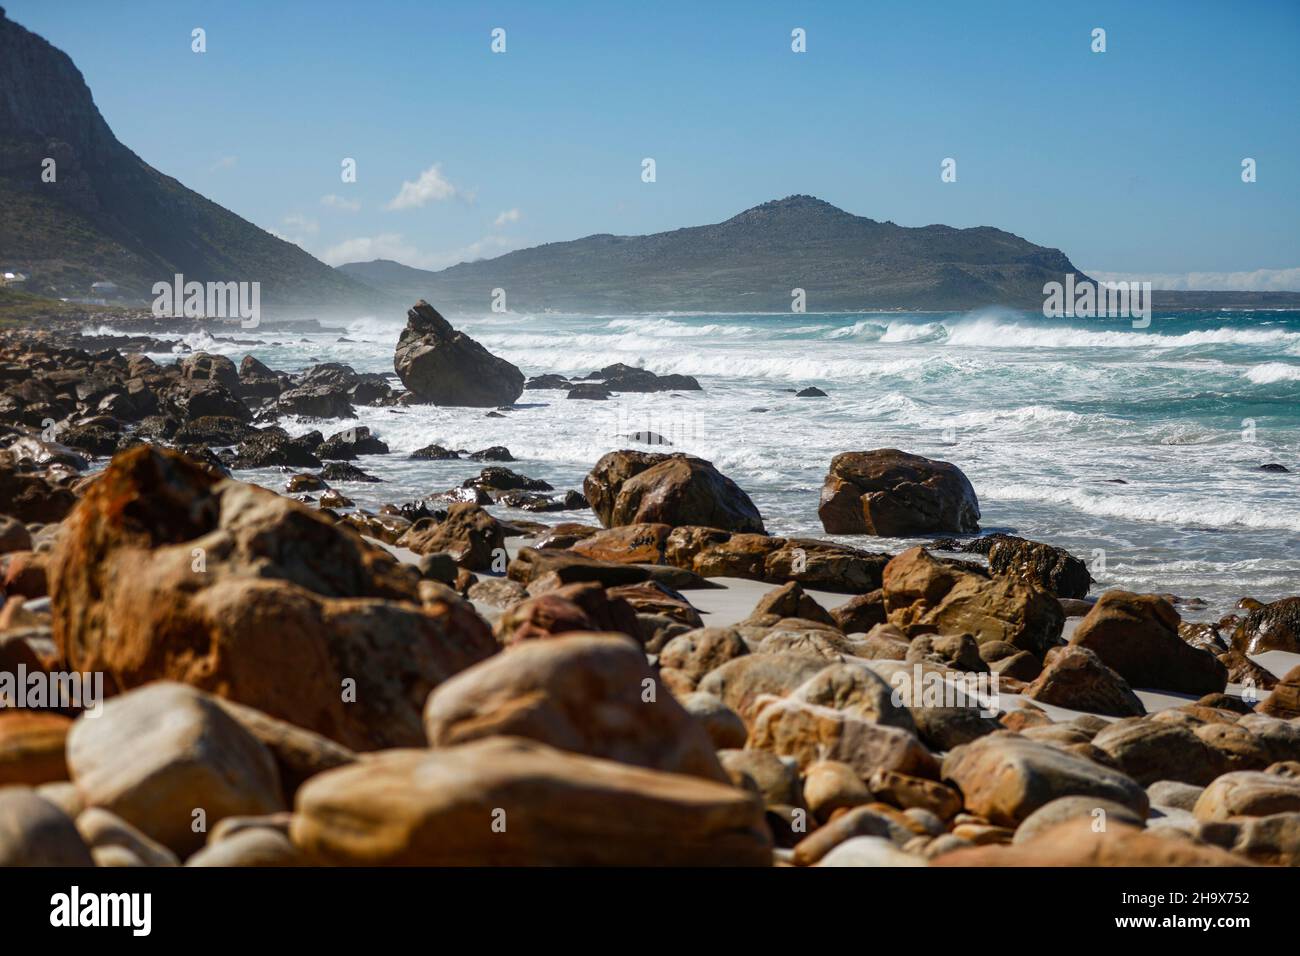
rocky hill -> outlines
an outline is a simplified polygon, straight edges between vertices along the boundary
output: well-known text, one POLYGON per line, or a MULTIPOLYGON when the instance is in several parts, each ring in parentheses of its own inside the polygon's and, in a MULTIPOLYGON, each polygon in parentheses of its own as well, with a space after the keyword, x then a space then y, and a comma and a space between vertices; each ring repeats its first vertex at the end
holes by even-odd
POLYGON ((434 272, 413 269, 385 260, 343 265, 340 271, 405 298, 425 297, 442 308, 487 310, 493 288, 505 288, 510 309, 600 311, 708 310, 727 311, 789 311, 794 288, 805 289, 808 311, 879 309, 963 309, 995 304, 1029 308, 1041 308, 1043 284, 1076 270, 1065 255, 990 226, 962 229, 939 225, 911 228, 854 215, 816 198, 802 195, 764 203, 720 223, 643 236, 594 235, 568 242, 551 243, 434 272))
POLYGON ((5 16, 0 9, 0 267, 27 273, 29 292, 68 297, 88 297, 91 283, 104 280, 116 283, 124 300, 141 301, 149 298, 152 284, 181 272, 188 281, 261 281, 262 309, 272 313, 308 313, 402 307, 362 283, 325 265, 297 246, 277 238, 159 172, 118 141, 97 108, 82 75, 67 55, 5 16), (42 180, 43 160, 55 160, 55 182, 42 180))

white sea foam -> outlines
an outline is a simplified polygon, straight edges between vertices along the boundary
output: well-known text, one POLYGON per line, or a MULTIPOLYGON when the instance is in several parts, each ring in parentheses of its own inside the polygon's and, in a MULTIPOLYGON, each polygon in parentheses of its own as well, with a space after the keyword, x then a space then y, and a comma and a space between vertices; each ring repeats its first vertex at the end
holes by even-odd
POLYGON ((1277 507, 1265 510, 1255 505, 1207 499, 1203 494, 1171 494, 1130 486, 1121 492, 1105 492, 1088 489, 1015 482, 1003 484, 985 484, 979 490, 980 499, 994 501, 1055 502, 1089 515, 1157 523, 1180 528, 1195 527, 1211 529, 1242 528, 1300 532, 1300 509, 1289 508, 1279 502, 1277 507))
POLYGON ((1279 382, 1300 381, 1300 365, 1277 362, 1270 362, 1254 366, 1245 372, 1245 378, 1257 384, 1269 384, 1279 382))

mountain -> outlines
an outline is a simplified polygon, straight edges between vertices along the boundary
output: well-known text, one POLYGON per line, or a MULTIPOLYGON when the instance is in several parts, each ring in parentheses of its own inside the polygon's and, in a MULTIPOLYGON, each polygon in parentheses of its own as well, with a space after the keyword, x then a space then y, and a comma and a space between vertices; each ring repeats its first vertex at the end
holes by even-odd
POLYGON ((961 229, 940 225, 911 228, 854 215, 816 198, 800 195, 758 205, 720 223, 643 236, 594 235, 568 242, 551 243, 433 272, 412 269, 387 260, 342 265, 340 271, 405 299, 423 296, 443 309, 487 310, 493 288, 505 289, 509 309, 639 312, 665 310, 790 311, 793 288, 805 289, 808 311, 852 311, 870 309, 965 309, 988 305, 1041 308, 1043 284, 1077 271, 1064 254, 991 227, 961 229))
POLYGON ((66 54, 8 18, 0 8, 0 267, 28 274, 28 292, 69 297, 88 297, 92 282, 115 282, 124 300, 150 300, 152 284, 182 273, 187 281, 260 281, 262 309, 272 315, 402 308, 400 303, 319 261, 300 248, 266 232, 148 165, 118 141, 98 110, 81 73, 66 54), (55 160, 55 182, 41 181, 45 158, 55 160))

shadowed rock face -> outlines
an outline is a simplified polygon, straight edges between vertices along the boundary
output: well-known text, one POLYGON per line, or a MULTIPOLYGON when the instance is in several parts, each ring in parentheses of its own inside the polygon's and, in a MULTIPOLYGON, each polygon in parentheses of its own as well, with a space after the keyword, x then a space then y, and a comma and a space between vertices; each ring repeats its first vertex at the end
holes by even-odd
POLYGON ((310 780, 300 793, 291 828, 292 842, 317 862, 346 865, 769 865, 772 837, 763 822, 763 806, 753 795, 719 782, 562 751, 530 740, 496 736, 445 748, 389 751, 361 765, 329 771, 310 780), (509 825, 495 829, 480 824, 505 809, 509 825))
POLYGON ((52 631, 59 652, 73 670, 104 671, 109 694, 161 679, 177 680, 245 704, 359 750, 423 743, 420 714, 427 693, 443 680, 497 650, 488 626, 466 606, 446 601, 419 604, 418 572, 298 503, 244 483, 218 479, 181 455, 144 446, 118 455, 69 516, 51 561, 52 631), (345 680, 355 681, 356 702, 344 702, 345 680))
POLYGON ((834 457, 822 490, 818 513, 827 534, 864 534, 897 537, 941 531, 967 533, 978 531, 979 508, 976 493, 964 474, 952 464, 891 449, 843 453, 834 457))
POLYGON ((599 460, 584 482, 584 492, 594 511, 606 527, 648 523, 662 523, 673 527, 696 525, 727 531, 765 534, 761 515, 749 497, 735 482, 718 472, 710 462, 680 453, 671 455, 624 450, 608 453, 599 460))
POLYGON ((1179 614, 1169 603, 1160 597, 1114 590, 1104 593, 1079 625, 1071 639, 1071 645, 1091 650, 1106 664, 1134 686, 1202 695, 1223 692, 1227 682, 1227 669, 1214 655, 1183 641, 1178 632, 1179 614))
POLYGON ((420 300, 408 313, 408 321, 396 348, 394 366, 404 385, 422 401, 449 406, 493 407, 512 404, 523 392, 524 376, 514 365, 494 355, 470 337, 453 329, 449 322, 424 300, 420 300))

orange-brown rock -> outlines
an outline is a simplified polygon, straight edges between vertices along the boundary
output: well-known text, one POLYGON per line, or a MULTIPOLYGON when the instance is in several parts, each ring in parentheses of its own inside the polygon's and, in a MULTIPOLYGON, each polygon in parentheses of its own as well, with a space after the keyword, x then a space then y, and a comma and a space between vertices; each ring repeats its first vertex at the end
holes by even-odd
POLYGON ((624 450, 611 452, 601 458, 584 481, 584 493, 602 524, 607 527, 641 523, 663 523, 671 526, 696 525, 733 531, 764 533, 762 518, 750 498, 730 479, 718 472, 710 462, 684 454, 665 454, 624 450))
POLYGON ((638 643, 623 635, 578 633, 541 641, 524 641, 444 683, 429 696, 423 718, 430 746, 446 747, 493 735, 524 736, 565 750, 671 772, 727 780, 705 728, 684 710, 671 693, 661 692, 638 643))
POLYGON ((437 683, 497 650, 489 628, 463 601, 418 605, 418 572, 296 502, 240 482, 219 479, 178 454, 144 445, 118 455, 68 518, 51 562, 53 638, 72 670, 106 672, 106 692, 117 692, 159 679, 178 680, 240 702, 358 750, 423 741, 420 714, 426 695, 437 683))
POLYGON ((19 784, 34 787, 45 783, 68 780, 68 772, 65 757, 65 742, 72 720, 66 716, 48 712, 6 708, 0 711, 0 786, 19 784))
POLYGON ((999 640, 1040 656, 1060 638, 1065 618, 1057 599, 1033 585, 1013 578, 989 578, 938 561, 919 546, 899 554, 885 566, 882 583, 888 620, 906 633, 971 634, 979 644, 999 640))
POLYGON ((1262 713, 1278 718, 1292 720, 1300 717, 1300 665, 1286 673, 1283 677, 1273 688, 1270 696, 1259 708, 1262 713))
POLYGON ((852 712, 836 710, 795 699, 766 696, 759 698, 750 733, 749 748, 769 750, 779 755, 794 757, 803 769, 824 758, 849 764, 864 779, 879 769, 894 770, 914 776, 938 778, 938 763, 914 733, 899 728, 872 722, 852 712))
POLYGON ((1110 823, 1103 832, 1094 832, 1091 818, 1069 820, 1047 830, 1025 844, 989 846, 961 849, 931 859, 931 866, 988 867, 993 866, 1032 867, 1060 866, 1077 867, 1150 867, 1237 866, 1250 865, 1249 861, 1219 848, 1198 843, 1189 838, 1159 836, 1123 823, 1110 823))
POLYGON ((525 600, 504 611, 496 625, 496 634, 503 645, 572 632, 589 631, 615 631, 635 637, 638 632, 635 611, 627 601, 610 595, 596 582, 581 582, 563 586, 525 600))
POLYGON ((578 540, 570 547, 571 551, 594 559, 627 563, 639 563, 656 564, 663 563, 665 542, 672 529, 668 524, 652 523, 648 524, 632 524, 606 529, 578 540))
POLYGON ((964 474, 951 463, 929 459, 893 449, 878 449, 870 451, 841 453, 833 458, 823 487, 818 512, 825 531, 831 534, 866 534, 890 537, 901 537, 936 532, 978 532, 979 507, 975 491, 964 474))
POLYGON ((450 507, 444 520, 439 522, 426 518, 416 522, 396 542, 398 546, 408 548, 418 554, 448 552, 464 568, 474 571, 504 571, 504 535, 501 523, 475 503, 461 502, 450 507), (499 567, 493 568, 494 562, 500 563, 499 567))
POLYGON ((1227 681, 1227 671, 1214 655, 1184 641, 1179 635, 1180 617, 1171 604, 1159 596, 1113 590, 1103 593, 1072 635, 1069 644, 1090 650, 1134 687, 1153 688, 1198 695, 1223 692, 1227 681))
POLYGON ((770 865, 771 839, 758 798, 730 785, 683 774, 667 773, 559 750, 527 739, 493 737, 458 746, 432 750, 394 750, 353 766, 321 774, 300 790, 291 827, 292 842, 316 863, 361 866, 416 865, 632 865, 770 865))

